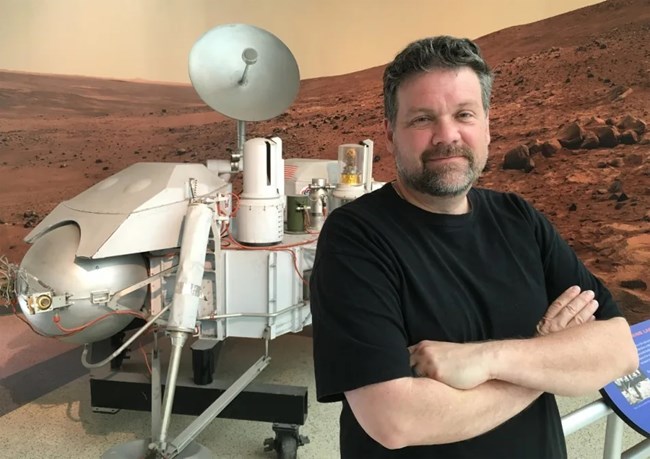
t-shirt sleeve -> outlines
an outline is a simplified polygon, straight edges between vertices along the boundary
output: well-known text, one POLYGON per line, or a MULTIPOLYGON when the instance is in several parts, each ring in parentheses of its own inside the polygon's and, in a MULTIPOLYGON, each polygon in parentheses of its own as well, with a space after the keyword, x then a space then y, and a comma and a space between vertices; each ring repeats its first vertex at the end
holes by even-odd
POLYGON ((596 319, 601 320, 622 316, 620 311, 610 292, 600 279, 590 272, 568 244, 561 236, 549 220, 540 212, 533 208, 530 204, 526 204, 532 217, 535 227, 535 235, 541 252, 547 292, 549 301, 553 301, 563 292, 572 285, 578 285, 583 290, 593 290, 595 294, 595 299, 600 303, 595 315, 596 319))
POLYGON ((329 216, 320 234, 313 270, 310 280, 310 295, 313 329, 313 346, 317 399, 322 402, 342 401, 345 392, 368 385, 411 375, 407 339, 398 292, 399 278, 391 261, 392 254, 381 237, 360 221, 357 216, 340 208, 329 216))

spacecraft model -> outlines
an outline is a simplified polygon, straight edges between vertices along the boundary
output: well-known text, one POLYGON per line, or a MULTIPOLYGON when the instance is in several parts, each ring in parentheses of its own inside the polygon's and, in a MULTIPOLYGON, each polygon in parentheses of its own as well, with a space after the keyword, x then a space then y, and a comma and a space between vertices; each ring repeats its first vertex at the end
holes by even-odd
MULTIPOLYGON (((32 245, 20 265, 15 282, 16 295, 24 316, 40 334, 84 345, 82 363, 91 370, 91 404, 98 409, 151 409, 151 438, 114 446, 103 457, 120 458, 164 458, 211 457, 209 450, 193 440, 230 404, 246 405, 247 387, 270 362, 269 341, 287 333, 300 332, 310 321, 308 278, 313 264, 318 231, 331 210, 381 185, 372 181, 372 141, 340 145, 338 160, 282 159, 282 141, 279 137, 246 139, 245 122, 271 119, 286 110, 296 97, 300 81, 298 65, 289 49, 273 34, 248 24, 231 24, 214 27, 198 39, 189 54, 189 74, 193 87, 207 106, 237 121, 237 148, 228 160, 210 160, 206 164, 136 163, 56 207, 25 239, 32 245), (213 382, 214 350, 228 337, 259 338, 265 345, 259 359, 228 387, 216 387, 213 382), (151 376, 140 381, 120 373, 120 363, 129 345, 146 333, 152 333, 151 376), (183 432, 172 438, 168 428, 179 397, 200 393, 202 385, 212 398, 196 406, 197 417, 183 432), (179 380, 181 353, 188 342, 192 351, 193 383, 179 380), (159 350, 162 334, 170 339, 170 355, 166 375, 161 369, 159 350), (230 176, 243 172, 243 190, 238 196, 233 193, 230 176), (147 387, 151 394, 138 399, 147 387), (125 330, 135 331, 125 340, 125 330), (110 364, 110 378, 104 372, 110 364)), ((297 432, 306 417, 306 389, 284 393, 286 400, 297 402, 297 417, 284 419, 260 414, 248 419, 273 420, 276 437, 266 443, 283 458, 295 458, 297 449, 306 439, 297 432)), ((260 390, 255 395, 276 404, 278 394, 260 390)))

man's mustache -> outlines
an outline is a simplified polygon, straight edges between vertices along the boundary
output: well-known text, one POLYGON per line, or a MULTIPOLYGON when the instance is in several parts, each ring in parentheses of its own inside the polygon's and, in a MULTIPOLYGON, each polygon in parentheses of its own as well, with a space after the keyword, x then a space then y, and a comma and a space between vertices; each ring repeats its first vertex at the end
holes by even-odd
POLYGON ((474 158, 471 150, 468 146, 446 145, 440 145, 442 146, 433 147, 426 150, 421 154, 421 159, 422 163, 432 160, 451 157, 464 157, 471 161, 474 158))

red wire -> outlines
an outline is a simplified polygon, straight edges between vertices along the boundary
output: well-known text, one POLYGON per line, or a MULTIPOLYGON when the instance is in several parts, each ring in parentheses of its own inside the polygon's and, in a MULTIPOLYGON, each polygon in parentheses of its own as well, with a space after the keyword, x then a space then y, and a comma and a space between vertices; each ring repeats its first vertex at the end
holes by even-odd
POLYGON ((139 348, 142 353, 144 358, 145 364, 150 376, 152 373, 152 369, 150 365, 148 360, 148 356, 146 352, 143 347, 142 342, 140 342, 140 344, 139 348))
POLYGON ((236 216, 237 212, 239 208, 240 203, 240 199, 239 195, 233 193, 229 193, 236 201, 237 202, 233 204, 233 210, 231 211, 231 215, 232 217, 236 216))
POLYGON ((91 326, 104 319, 113 315, 132 315, 141 319, 145 319, 143 315, 137 312, 128 310, 121 310, 119 311, 113 311, 109 313, 103 315, 89 322, 78 327, 73 328, 69 328, 63 327, 60 323, 60 317, 58 313, 54 315, 52 319, 57 328, 65 333, 65 336, 70 336, 77 333, 82 331, 91 326))
MULTIPOLYGON (((239 208, 240 197, 237 194, 233 193, 226 194, 231 196, 232 209, 230 212, 229 216, 231 217, 235 217, 239 208)), ((223 215, 225 216, 229 214, 227 214, 221 210, 220 206, 220 202, 218 202, 217 205, 217 210, 219 214, 219 215, 223 215)))
POLYGON ((292 244, 278 245, 270 247, 250 247, 241 244, 234 239, 231 234, 228 234, 228 239, 224 241, 227 245, 222 244, 222 248, 230 246, 231 244, 240 249, 246 250, 257 251, 265 250, 270 251, 282 251, 287 252, 292 256, 294 270, 298 276, 305 285, 308 285, 300 272, 298 265, 298 261, 295 252, 288 249, 304 245, 317 241, 317 238, 316 238, 301 242, 292 244))
POLYGON ((232 244, 241 249, 255 251, 255 250, 282 251, 291 248, 309 244, 313 242, 316 242, 318 238, 310 239, 310 240, 292 244, 278 245, 266 247, 252 247, 243 245, 238 242, 229 233, 227 241, 232 244))

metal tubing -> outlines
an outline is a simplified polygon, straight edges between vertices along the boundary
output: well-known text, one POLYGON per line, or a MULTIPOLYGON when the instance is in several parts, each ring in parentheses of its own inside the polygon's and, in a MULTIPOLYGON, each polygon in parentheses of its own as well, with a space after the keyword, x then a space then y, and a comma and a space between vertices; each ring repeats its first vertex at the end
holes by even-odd
POLYGON ((365 178, 364 187, 366 192, 368 193, 372 191, 372 167, 374 159, 374 143, 371 139, 367 139, 360 143, 365 146, 365 159, 364 170, 365 178))
POLYGON ((307 306, 307 305, 304 301, 294 305, 273 313, 230 313, 226 314, 212 315, 200 317, 196 320, 222 320, 230 318, 243 317, 273 318, 285 314, 291 310, 307 306))
POLYGON ((650 439, 646 439, 630 448, 621 454, 621 459, 642 459, 650 457, 649 450, 650 452, 650 439))
MULTIPOLYGON (((244 144, 246 140, 246 136, 245 121, 241 120, 238 120, 237 123, 238 148, 238 153, 243 153, 244 144)), ((241 159, 241 155, 240 158, 238 159, 241 159)))
POLYGON ((565 437, 613 412, 605 403, 602 399, 599 399, 572 412, 562 417, 562 426, 565 437))
POLYGON ((151 379, 151 394, 152 398, 151 407, 151 438, 153 442, 158 438, 160 434, 161 419, 162 395, 160 361, 158 338, 158 333, 156 330, 153 335, 154 344, 153 342, 151 370, 152 370, 151 379))
POLYGON ((601 398, 573 412, 562 417, 562 425, 565 437, 597 421, 603 417, 608 415, 607 422, 603 455, 603 459, 643 459, 650 456, 650 439, 646 439, 635 445, 622 453, 624 422, 606 405, 601 398))
POLYGON ((248 81, 247 76, 250 66, 256 63, 258 55, 257 51, 252 48, 246 48, 242 54, 242 59, 246 65, 241 78, 238 83, 240 85, 245 85, 248 81))
POLYGON ((623 429, 624 425, 623 421, 614 413, 613 413, 608 416, 605 437, 605 441, 603 457, 605 459, 616 459, 621 458, 623 429))
POLYGON ((182 349, 186 341, 189 334, 184 332, 176 331, 172 331, 170 334, 172 349, 164 396, 163 407, 163 415, 160 430, 159 443, 162 452, 165 448, 167 435, 175 392, 182 349))
POLYGON ((175 438, 170 446, 176 451, 164 451, 170 456, 177 452, 181 452, 190 443, 204 430, 235 397, 237 397, 270 362, 270 357, 263 356, 245 372, 195 420, 181 433, 175 438))
POLYGON ((98 368, 108 363, 120 354, 152 325, 172 306, 170 304, 162 309, 159 313, 154 316, 139 330, 135 333, 121 346, 108 357, 100 362, 95 363, 91 363, 87 361, 88 345, 85 345, 82 352, 81 361, 83 366, 90 369, 94 368, 98 368))
MULTIPOLYGON (((119 291, 114 293, 107 304, 108 307, 115 310, 123 310, 127 308, 118 308, 117 301, 121 298, 145 286, 150 284, 154 281, 174 271, 178 267, 175 265, 156 274, 152 275, 146 279, 123 289, 119 291)), ((75 298, 78 299, 90 299, 88 298, 75 298)))
POLYGON ((238 140, 236 153, 231 153, 231 166, 232 172, 239 172, 243 170, 243 159, 244 145, 246 141, 246 132, 245 121, 237 120, 237 138, 238 140))

